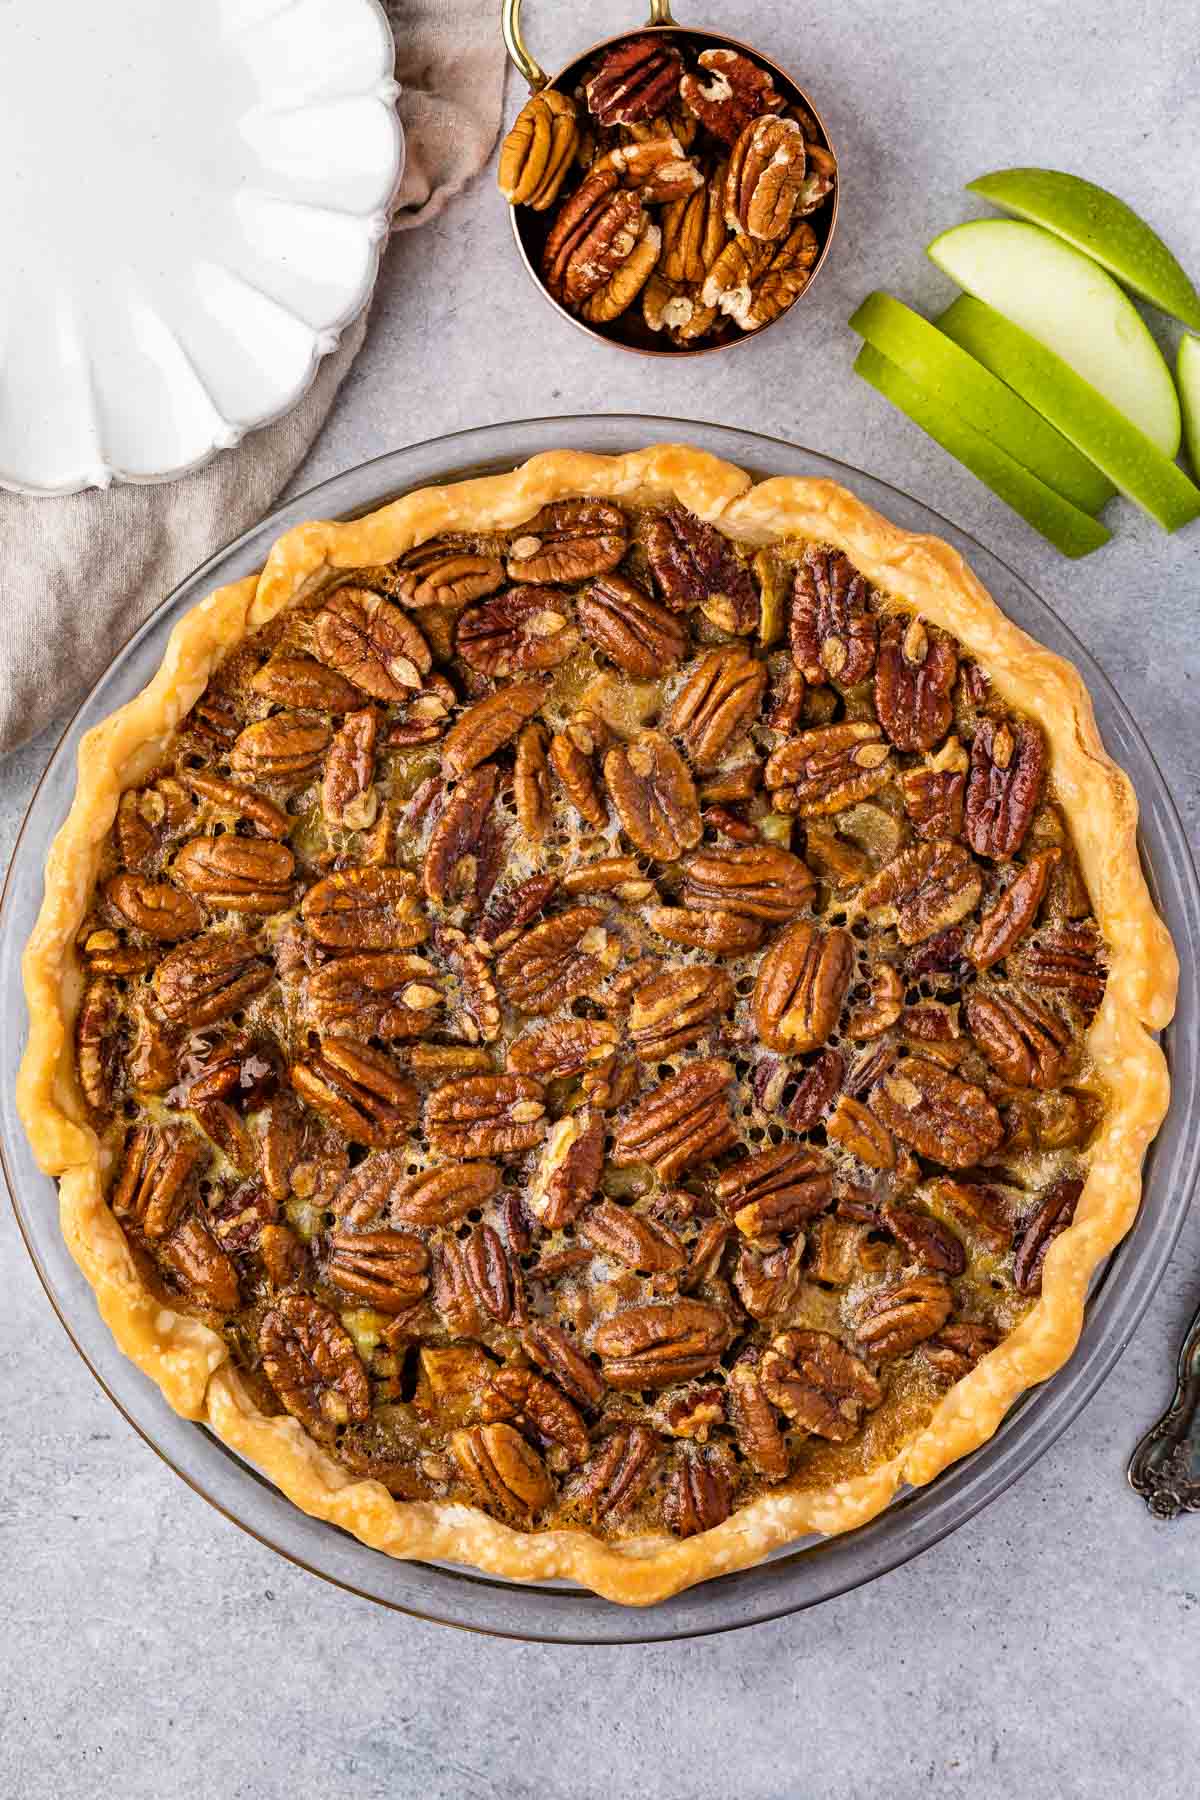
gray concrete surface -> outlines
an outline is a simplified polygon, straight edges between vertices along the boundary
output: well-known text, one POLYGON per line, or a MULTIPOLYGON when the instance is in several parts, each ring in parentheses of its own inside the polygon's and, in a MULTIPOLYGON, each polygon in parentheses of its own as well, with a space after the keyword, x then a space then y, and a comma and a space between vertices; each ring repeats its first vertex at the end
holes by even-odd
MULTIPOLYGON (((0 1793, 16 1800, 281 1800, 285 1796, 644 1796, 649 1799, 800 1796, 1187 1796, 1197 1793, 1200 1519, 1155 1524, 1123 1484, 1128 1449, 1167 1398, 1169 1358, 1200 1291, 1200 1215, 1189 1220, 1167 1279, 1119 1367, 1073 1428, 1013 1491, 920 1561, 812 1614, 724 1638, 642 1651, 533 1648, 486 1641, 390 1616, 292 1569, 218 1517, 154 1459, 93 1385, 51 1314, 4 1211, 0 1224, 7 1275, 0 1317, 0 1793)), ((384 268, 369 342, 303 475, 303 486, 395 445, 470 424, 536 413, 638 408, 749 426, 819 447, 907 488, 975 533, 1022 572, 1083 636, 1142 721, 1194 833, 1200 799, 1200 743, 1195 726, 1200 548, 1196 527, 1172 542, 1123 504, 1111 509, 1117 540, 1084 565, 1069 567, 853 376, 846 315, 877 284, 930 308, 949 293, 920 250, 935 230, 977 211, 961 188, 976 172, 1015 163, 1053 164, 1106 180, 1164 231, 1193 270, 1199 269, 1200 64, 1191 1, 869 0, 826 10, 763 0, 756 7, 712 7, 713 21, 748 31, 811 87, 844 158, 843 227, 833 260, 808 306, 756 346, 689 365, 653 366, 592 345, 546 310, 520 273, 489 177, 431 229, 396 243, 384 268)), ((634 0, 556 7, 528 7, 529 38, 552 67, 573 51, 579 32, 621 29, 634 0)), ((0 769, 0 850, 6 854, 51 735, 0 769)))

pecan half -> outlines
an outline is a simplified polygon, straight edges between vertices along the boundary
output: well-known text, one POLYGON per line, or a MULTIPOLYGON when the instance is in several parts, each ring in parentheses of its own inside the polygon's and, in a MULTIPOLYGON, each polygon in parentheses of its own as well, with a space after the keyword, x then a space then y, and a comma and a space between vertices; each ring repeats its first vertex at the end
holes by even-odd
POLYGON ((731 229, 757 240, 775 240, 786 236, 798 207, 807 162, 804 135, 796 121, 766 114, 747 123, 731 149, 725 187, 726 219, 731 229))
POLYGON ((761 1321, 778 1314, 785 1314, 795 1304, 804 1280, 803 1260, 805 1240, 801 1234, 772 1250, 759 1250, 749 1243, 742 1244, 733 1278, 735 1288, 744 1308, 752 1318, 761 1321))
POLYGON ((684 104, 712 134, 731 145, 752 121, 763 115, 783 111, 786 100, 775 88, 771 76, 739 51, 726 48, 711 48, 701 52, 697 60, 705 76, 689 71, 682 76, 679 91, 684 104))
POLYGON ((524 932, 496 961, 497 976, 510 1003, 525 1013, 549 1013, 572 998, 595 987, 606 968, 611 967, 620 944, 604 929, 605 914, 602 908, 583 906, 568 908, 524 932))
POLYGON ((735 997, 734 983, 724 972, 705 967, 669 968, 637 989, 628 1016, 629 1037, 641 1062, 659 1063, 697 1041, 713 1028, 717 1020, 734 1009, 735 997))
POLYGON ((953 1168, 968 1168, 997 1147, 1005 1132, 998 1112, 981 1088, 962 1080, 926 1058, 908 1056, 886 1071, 871 1088, 869 1108, 883 1126, 918 1154, 953 1168))
POLYGON ((994 721, 986 718, 980 720, 971 744, 971 761, 965 801, 966 837, 976 854, 998 860, 1010 859, 1020 847, 1041 797, 1046 765, 1045 739, 1039 727, 1031 722, 994 721))
POLYGON ((555 774, 563 786, 571 803, 587 823, 599 828, 607 822, 607 808, 600 791, 595 768, 590 753, 581 746, 579 739, 582 734, 591 742, 591 736, 570 725, 567 730, 555 733, 550 743, 549 760, 555 774))
POLYGON ((654 883, 644 876, 636 859, 631 856, 614 856, 597 859, 571 871, 563 877, 561 885, 564 892, 573 897, 584 894, 614 894, 619 898, 629 901, 643 900, 654 893, 654 883))
POLYGON ((118 1014, 118 991, 113 982, 103 977, 91 977, 85 987, 75 1025, 76 1066, 80 1087, 88 1104, 98 1109, 106 1109, 111 1101, 119 1051, 117 1034, 118 1014))
POLYGON ((477 889, 481 856, 497 784, 497 769, 485 763, 462 778, 446 800, 431 828, 423 866, 422 881, 426 897, 438 904, 454 904, 472 898, 477 889))
POLYGON ((785 1442, 777 1424, 773 1408, 763 1393, 756 1366, 741 1360, 729 1373, 726 1390, 727 1408, 739 1447, 755 1472, 772 1482, 784 1479, 789 1471, 789 1458, 785 1442))
POLYGON ((286 1409, 318 1439, 329 1441, 341 1424, 364 1421, 370 1417, 370 1389, 367 1375, 352 1340, 333 1311, 303 1293, 284 1296, 263 1319, 258 1338, 264 1373, 286 1409))
POLYGON ((1071 1030, 1058 1015, 1025 995, 1019 999, 1012 993, 995 988, 977 990, 968 996, 965 1007, 968 1029, 989 1062, 1005 1080, 1017 1087, 1055 1088, 1067 1073, 1071 1049, 1071 1030))
POLYGON ((663 1516, 675 1535, 686 1538, 714 1528, 728 1518, 732 1509, 733 1483, 725 1464, 716 1454, 698 1452, 684 1456, 671 1475, 663 1502, 663 1516))
POLYGON ((832 1178, 820 1154, 800 1145, 787 1144, 748 1155, 719 1177, 712 1191, 744 1237, 758 1239, 794 1229, 829 1206, 833 1191, 832 1178))
POLYGON ((238 734, 230 753, 230 766, 236 772, 294 787, 305 785, 318 767, 330 743, 332 734, 329 725, 300 712, 280 712, 248 726, 238 734))
POLYGON ((552 1502, 554 1485, 539 1455, 509 1423, 497 1422, 458 1429, 446 1440, 463 1479, 483 1505, 509 1519, 525 1521, 552 1502))
POLYGON ((924 840, 958 838, 963 828, 966 779, 969 759, 959 739, 951 736, 925 767, 902 770, 899 783, 906 813, 918 837, 924 840))
POLYGON ((929 1184, 928 1194, 942 1209, 947 1210, 996 1251, 1004 1251, 1012 1244, 1015 1228, 1011 1208, 1002 1189, 984 1183, 956 1181, 946 1177, 938 1177, 929 1184))
POLYGON ((303 1101, 333 1123, 349 1141, 384 1148, 401 1143, 418 1116, 417 1090, 389 1056, 364 1044, 338 1037, 321 1039, 320 1048, 304 1061, 293 1064, 289 1072, 291 1083, 303 1101))
POLYGON ((957 674, 958 658, 954 639, 914 616, 891 616, 880 627, 874 683, 875 711, 889 739, 901 751, 929 751, 941 742, 953 722, 952 692, 957 674))
POLYGON ((272 978, 272 966, 261 957, 256 940, 246 936, 208 937, 198 943, 183 946, 169 953, 157 967, 153 979, 154 993, 165 1017, 173 1024, 187 1023, 194 1030, 234 1014, 269 984, 272 978))
POLYGON ((600 1252, 635 1269, 651 1273, 669 1273, 681 1271, 688 1263, 688 1254, 681 1241, 668 1226, 607 1199, 601 1199, 581 1215, 579 1225, 580 1234, 600 1252))
POLYGON ((455 647, 459 656, 471 667, 493 678, 504 679, 520 674, 557 668, 579 645, 579 636, 560 589, 531 585, 510 589, 462 612, 458 622, 455 647))
POLYGON ((434 1029, 443 997, 430 983, 431 965, 424 959, 391 952, 343 956, 312 972, 304 982, 305 1002, 314 1023, 322 1033, 350 1032, 359 1036, 373 1035, 395 1040, 419 1037, 434 1029))
MULTIPOLYGON (((844 1073, 844 1059, 837 1050, 823 1048, 801 1073, 795 1095, 787 1111, 788 1124, 795 1130, 801 1132, 809 1130, 821 1120, 840 1089, 844 1073)), ((785 1080, 791 1075, 787 1065, 783 1065, 785 1080)))
POLYGON ((766 665, 736 644, 707 652, 686 677, 664 720, 664 729, 669 735, 681 737, 695 767, 702 772, 716 769, 729 745, 747 730, 757 716, 767 681, 766 665))
POLYGON ((368 1231, 334 1231, 329 1238, 328 1279, 343 1293, 361 1299, 380 1311, 393 1314, 404 1312, 425 1294, 429 1284, 429 1255, 421 1239, 409 1233, 387 1229, 368 1231))
POLYGON ((731 544, 715 527, 675 503, 646 519, 640 531, 644 548, 665 605, 675 613, 699 606, 718 627, 740 635, 753 630, 758 622, 758 601, 751 572, 738 558, 731 544))
POLYGON ((499 556, 475 550, 468 539, 445 536, 429 540, 408 550, 389 570, 389 591, 403 606, 416 610, 435 606, 453 611, 498 589, 504 580, 503 563, 499 556))
POLYGON ((514 1075, 472 1075, 443 1084, 427 1097, 424 1122, 431 1147, 438 1156, 460 1158, 503 1156, 530 1148, 539 1142, 546 1128, 543 1084, 529 1077, 514 1075))
POLYGON ((856 948, 851 934, 838 926, 826 932, 807 921, 798 919, 781 931, 761 961, 750 1006, 759 1037, 768 1048, 796 1055, 821 1046, 835 1029, 854 972, 856 948))
POLYGON ((714 262, 700 290, 702 305, 732 317, 742 331, 753 332, 785 312, 807 287, 820 252, 820 242, 812 228, 802 221, 793 225, 785 237, 765 242, 740 234, 731 238, 714 262))
POLYGON ((1013 1269, 1015 1285, 1020 1293, 1030 1296, 1041 1291, 1043 1266, 1049 1246, 1072 1222, 1084 1185, 1081 1179, 1068 1177, 1057 1181, 1039 1197, 1036 1206, 1023 1227, 1015 1245, 1013 1269))
POLYGON ((1035 918, 1053 868, 1059 857, 1058 850, 1052 849, 1034 855, 1017 874, 1013 882, 984 914, 966 946, 966 954, 978 970, 985 970, 1005 958, 1024 934, 1035 918))
POLYGON ((523 1347, 532 1360, 548 1375, 581 1407, 592 1408, 599 1405, 604 1395, 604 1384, 593 1365, 567 1333, 557 1326, 539 1320, 529 1325, 522 1338, 523 1347))
POLYGON ((478 701, 463 711, 444 741, 442 751, 443 766, 447 774, 456 777, 464 776, 486 761, 498 749, 517 735, 521 728, 538 710, 545 699, 547 690, 544 682, 528 681, 510 685, 478 701))
POLYGON ((325 600, 313 623, 313 647, 318 658, 366 693, 388 704, 403 701, 422 686, 422 680, 432 667, 431 651, 421 631, 399 608, 380 595, 364 588, 342 586, 325 600))
POLYGON ((877 964, 871 972, 868 1000, 852 1009, 846 1023, 846 1035, 856 1040, 874 1039, 890 1029, 902 1015, 904 998, 904 983, 897 970, 889 964, 877 964))
POLYGON ((208 1159, 209 1152, 200 1137, 181 1127, 160 1127, 148 1122, 136 1126, 126 1145, 124 1162, 110 1197, 111 1210, 119 1217, 133 1219, 147 1238, 164 1237, 178 1221, 190 1195, 190 1178, 208 1159))
POLYGON ((1088 923, 1083 925, 1066 924, 1040 930, 1032 940, 1021 948, 1015 959, 1014 971, 1024 985, 1058 995, 1077 1009, 1089 1021, 1102 1002, 1107 979, 1100 939, 1095 925, 1088 923))
POLYGON ((204 771, 185 770, 181 776, 190 790, 209 802, 215 812, 237 819, 245 819, 259 835, 280 840, 288 837, 293 822, 284 810, 244 785, 204 771))
POLYGON ((767 760, 763 779, 778 811, 809 817, 820 817, 840 812, 879 792, 890 779, 890 750, 877 724, 864 719, 806 730, 778 747, 767 760))
POLYGON ((587 1429, 577 1409, 552 1381, 528 1368, 509 1366, 496 1371, 483 1403, 484 1419, 515 1419, 522 1428, 536 1435, 546 1445, 560 1453, 560 1462, 575 1468, 588 1460, 591 1447, 587 1429))
POLYGON ((684 64, 677 50, 658 36, 642 35, 621 40, 605 53, 594 75, 586 82, 584 90, 587 104, 594 117, 604 126, 627 125, 666 113, 677 95, 684 64))
POLYGON ((699 843, 702 833, 699 805, 693 780, 677 751, 661 733, 643 729, 629 745, 616 745, 604 758, 605 781, 623 830, 637 848, 661 861, 675 861, 682 851, 699 843))
MULTIPOLYGON (((430 1299, 447 1332, 456 1337, 476 1337, 482 1328, 482 1322, 474 1292, 467 1278, 462 1245, 455 1237, 439 1237, 432 1243, 432 1259, 430 1299)), ((422 1351, 422 1361, 426 1361, 428 1352, 422 1351)))
POLYGON ((620 1035, 617 1027, 607 1021, 576 1017, 566 1013, 524 1033, 511 1042, 506 1059, 508 1068, 517 1073, 537 1076, 540 1080, 549 1081, 579 1074, 591 1065, 602 1061, 614 1051, 620 1035))
POLYGON ((686 647, 687 635, 672 614, 627 578, 611 572, 595 579, 577 600, 577 615, 586 637, 628 673, 646 679, 657 678, 678 663, 686 647))
POLYGON ((651 1163, 663 1181, 670 1181, 684 1169, 714 1158, 737 1141, 737 1130, 730 1114, 728 1089, 734 1073, 731 1063, 720 1059, 697 1059, 688 1063, 643 1099, 620 1125, 614 1139, 612 1162, 618 1168, 641 1162, 651 1163))
POLYGON ((499 998, 487 953, 456 928, 443 925, 434 929, 434 944, 450 970, 456 1004, 454 1021, 457 1032, 473 1041, 493 1042, 499 1036, 501 1025, 499 998))
POLYGON ((409 949, 427 939, 430 926, 420 910, 416 896, 416 879, 408 871, 389 866, 360 866, 327 876, 310 887, 301 904, 300 915, 311 938, 330 950, 393 951, 409 949))
POLYGON ((514 1267, 497 1232, 488 1224, 477 1224, 460 1248, 464 1273, 477 1305, 498 1324, 505 1325, 524 1317, 524 1297, 518 1269, 514 1267))
POLYGON ((573 1221, 594 1196, 602 1173, 604 1156, 605 1123, 602 1111, 584 1107, 566 1115, 552 1126, 536 1175, 526 1195, 530 1209, 546 1230, 556 1230, 573 1221))
POLYGON ((760 920, 717 906, 703 912, 690 907, 652 907, 645 912, 647 926, 670 942, 705 951, 714 956, 739 956, 759 948, 764 934, 764 926, 760 920))
POLYGON ((552 811, 547 754, 549 734, 545 726, 536 721, 523 726, 518 736, 514 764, 514 798, 518 821, 523 835, 530 844, 540 845, 550 827, 552 811))
POLYGON ((795 571, 789 627, 792 657, 810 686, 832 681, 844 688, 854 687, 871 673, 876 655, 876 618, 869 608, 870 590, 866 581, 843 553, 809 546, 795 571))
POLYGON ((361 705, 361 692, 343 676, 307 655, 280 654, 271 657, 249 680, 249 688, 269 701, 287 708, 315 710, 337 714, 346 712, 361 705))
POLYGON ((645 1425, 622 1425, 606 1436, 580 1475, 564 1492, 564 1501, 569 1507, 594 1521, 617 1517, 631 1509, 650 1481, 661 1451, 660 1439, 645 1425))
POLYGON ((628 525, 620 507, 608 502, 583 499, 551 502, 521 527, 510 545, 506 565, 509 578, 517 582, 562 584, 578 582, 606 573, 620 562, 628 546, 628 525))
POLYGON ((931 1270, 952 1278, 962 1274, 966 1266, 966 1253, 960 1240, 947 1226, 931 1216, 916 1209, 890 1201, 883 1206, 880 1216, 883 1224, 902 1246, 911 1260, 931 1270))
POLYGON ((896 1162, 895 1146, 890 1133, 863 1103, 848 1093, 843 1093, 827 1122, 827 1134, 831 1141, 870 1168, 881 1171, 893 1170, 896 1162))
POLYGON ((993 1349, 1002 1341, 1002 1333, 991 1326, 979 1322, 960 1321, 948 1325, 923 1343, 923 1353, 926 1359, 942 1377, 954 1382, 963 1378, 993 1349))
POLYGON ((322 785, 322 812, 328 824, 352 830, 363 830, 373 824, 378 813, 378 797, 373 787, 376 745, 379 731, 379 716, 373 707, 349 712, 335 734, 328 753, 322 785))
POLYGON ((228 1254, 218 1243, 202 1219, 194 1215, 184 1221, 158 1245, 158 1253, 178 1279, 191 1299, 209 1310, 220 1313, 233 1312, 241 1302, 236 1269, 228 1254))
POLYGON ((782 1411, 796 1429, 839 1443, 848 1441, 859 1430, 864 1412, 878 1407, 883 1395, 881 1387, 862 1361, 828 1332, 795 1329, 776 1336, 758 1364, 758 1383, 767 1400, 782 1411))
POLYGON ((613 170, 622 187, 636 191, 646 205, 653 205, 675 202, 704 187, 704 176, 698 164, 689 157, 679 139, 673 135, 645 137, 641 140, 614 146, 592 164, 592 171, 613 170))
POLYGON ((910 946, 924 941, 961 920, 976 907, 982 893, 982 872, 964 845, 948 840, 935 840, 912 845, 889 863, 860 890, 856 904, 876 925, 894 925, 901 942, 910 946))
POLYGON ((193 894, 200 897, 210 907, 265 915, 285 910, 290 904, 295 858, 288 846, 273 841, 225 835, 193 838, 178 852, 173 869, 174 876, 193 894))
MULTIPOLYGON (((422 1227, 443 1226, 453 1224, 495 1196, 500 1186, 500 1173, 493 1164, 486 1162, 459 1162, 450 1165, 427 1169, 412 1177, 400 1180, 391 1190, 390 1216, 405 1223, 422 1227)), ((369 1169, 376 1158, 371 1158, 362 1168, 369 1169)))
POLYGON ((716 1308, 687 1297, 664 1303, 629 1307, 603 1322, 593 1334, 593 1348, 602 1357, 604 1378, 611 1387, 621 1390, 646 1390, 667 1387, 703 1374, 715 1367, 733 1334, 726 1317, 716 1308))
POLYGON ((811 902, 816 886, 805 863, 790 852, 763 844, 742 846, 701 849, 684 860, 685 879, 679 894, 686 907, 699 911, 714 907, 777 924, 791 920, 811 902))
POLYGON ((497 178, 500 191, 510 203, 528 205, 535 211, 544 211, 552 205, 570 169, 580 138, 575 106, 570 96, 548 87, 532 94, 520 111, 501 148, 497 178))
POLYGON ((934 1276, 913 1276, 871 1292, 858 1308, 856 1318, 856 1336, 858 1343, 877 1359, 886 1360, 906 1354, 918 1344, 938 1332, 945 1323, 953 1307, 953 1293, 944 1281, 934 1276))
POLYGON ((158 881, 124 872, 105 883, 104 898, 134 927, 159 942, 175 942, 194 935, 203 928, 204 914, 194 900, 167 881, 158 881))

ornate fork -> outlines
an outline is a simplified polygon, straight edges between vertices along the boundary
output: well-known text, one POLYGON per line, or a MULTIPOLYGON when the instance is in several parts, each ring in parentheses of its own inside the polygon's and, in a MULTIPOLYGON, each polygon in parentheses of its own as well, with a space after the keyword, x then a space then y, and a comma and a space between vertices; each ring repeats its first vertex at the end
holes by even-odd
POLYGON ((1128 1476, 1131 1485, 1145 1500, 1150 1511, 1162 1519, 1175 1518, 1183 1511, 1200 1511, 1200 1313, 1198 1309, 1179 1354, 1176 1391, 1169 1408, 1139 1443, 1129 1463, 1128 1476))

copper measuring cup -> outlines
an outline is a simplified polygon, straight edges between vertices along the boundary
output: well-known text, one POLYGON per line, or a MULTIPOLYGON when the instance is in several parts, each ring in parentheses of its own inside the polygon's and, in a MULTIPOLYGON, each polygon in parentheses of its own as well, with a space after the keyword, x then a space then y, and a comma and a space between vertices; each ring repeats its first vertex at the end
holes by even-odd
MULTIPOLYGON (((782 68, 751 45, 717 32, 678 25, 670 12, 670 0, 650 0, 647 23, 590 45, 551 78, 526 48, 521 32, 521 0, 502 0, 502 31, 508 56, 533 93, 548 87, 572 96, 582 79, 585 70, 600 52, 652 30, 665 33, 682 48, 698 50, 717 47, 741 52, 767 71, 790 104, 802 107, 815 123, 817 141, 836 156, 819 112, 799 84, 782 68)), ((840 166, 829 207, 822 207, 811 219, 820 241, 820 251, 803 292, 776 318, 750 332, 737 331, 713 341, 679 345, 654 340, 654 335, 624 315, 608 325, 595 325, 573 313, 551 295, 541 276, 541 256, 551 217, 522 206, 509 206, 515 242, 527 271, 545 300, 577 329, 616 347, 647 356, 686 356, 720 350, 742 342, 753 341, 792 312, 806 298, 828 256, 837 223, 841 189, 840 166), (648 341, 631 342, 617 332, 635 329, 648 341)))

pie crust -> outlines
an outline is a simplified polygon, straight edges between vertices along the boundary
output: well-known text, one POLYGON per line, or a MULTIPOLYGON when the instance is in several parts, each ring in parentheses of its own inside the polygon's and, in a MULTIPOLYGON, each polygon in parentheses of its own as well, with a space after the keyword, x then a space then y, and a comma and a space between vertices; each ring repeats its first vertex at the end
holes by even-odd
POLYGON ((1135 846, 1136 802, 1129 782, 1102 748, 1086 688, 1074 667, 1035 642, 1004 616, 957 553, 938 539, 902 531, 828 479, 773 478, 755 484, 745 472, 685 445, 659 445, 613 458, 566 450, 539 455, 510 473, 420 490, 352 523, 306 522, 277 540, 261 574, 217 590, 175 625, 161 668, 146 689, 83 738, 75 800, 47 858, 43 907, 23 960, 31 1029, 18 1083, 18 1106, 40 1167, 59 1179, 62 1230, 122 1351, 153 1379, 179 1414, 206 1423, 305 1511, 396 1557, 451 1560, 521 1581, 567 1577, 616 1602, 644 1605, 760 1559, 808 1533, 842 1533, 876 1516, 903 1485, 920 1486, 990 1437, 1019 1394, 1057 1371, 1077 1344, 1090 1278, 1135 1220, 1143 1156, 1167 1109, 1169 1086, 1165 1058, 1153 1037, 1172 1017, 1178 965, 1167 931, 1152 907, 1135 846), (380 1482, 357 1477, 338 1463, 291 1416, 268 1417, 256 1406, 217 1331, 161 1303, 148 1289, 104 1196, 109 1169, 76 1080, 72 1031, 84 984, 75 946, 122 792, 144 780, 218 664, 246 636, 344 571, 384 564, 440 532, 514 528, 550 501, 581 496, 660 505, 673 500, 752 546, 797 536, 840 548, 890 603, 950 632, 985 668, 1001 699, 1040 721, 1048 743, 1049 767, 1108 952, 1108 985, 1085 1042, 1090 1061, 1110 1097, 1103 1121, 1085 1153, 1086 1181, 1072 1224, 1050 1245, 1040 1295, 1016 1328, 945 1394, 926 1425, 886 1463, 822 1490, 760 1495, 711 1530, 677 1541, 661 1534, 608 1543, 581 1530, 517 1531, 463 1503, 395 1500, 380 1482))

